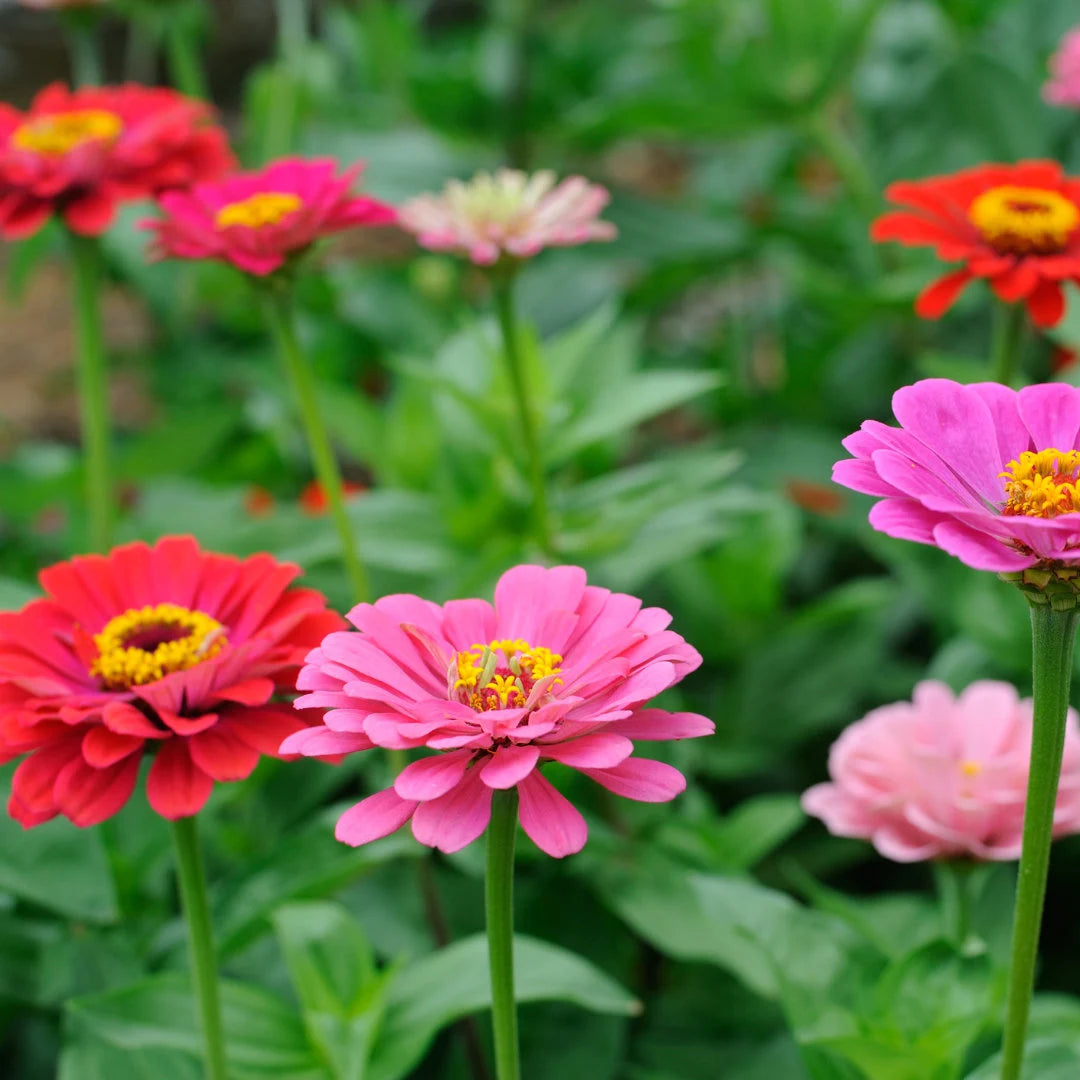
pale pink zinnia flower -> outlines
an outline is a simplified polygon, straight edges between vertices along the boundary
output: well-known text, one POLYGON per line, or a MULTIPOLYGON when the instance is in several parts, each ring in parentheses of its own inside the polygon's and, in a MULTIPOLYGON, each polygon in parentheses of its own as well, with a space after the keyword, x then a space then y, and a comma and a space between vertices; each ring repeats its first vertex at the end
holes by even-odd
POLYGON ((460 252, 480 266, 495 263, 503 254, 518 258, 529 258, 548 246, 573 246, 596 240, 613 240, 617 232, 614 225, 596 218, 611 198, 606 189, 575 175, 556 183, 556 174, 546 169, 530 176, 522 171, 502 168, 493 175, 482 171, 467 182, 450 180, 439 195, 425 194, 406 202, 399 210, 399 225, 415 235, 419 244, 431 250, 460 252))
POLYGON ((429 748, 437 753, 407 765, 390 788, 364 799, 341 816, 336 829, 338 840, 356 846, 389 834, 410 819, 416 840, 446 852, 457 851, 479 837, 488 825, 493 789, 518 788, 522 828, 543 851, 558 858, 581 850, 587 837, 584 817, 550 783, 540 767, 551 761, 575 768, 618 795, 643 802, 668 802, 685 788, 684 776, 668 764, 632 756, 635 740, 670 740, 710 734, 715 725, 703 716, 643 707, 698 666, 702 657, 668 626, 671 616, 659 608, 642 608, 640 599, 587 585, 585 571, 572 565, 546 569, 525 564, 505 573, 496 586, 494 606, 481 599, 453 600, 442 606, 410 595, 395 595, 355 607, 347 617, 360 632, 331 633, 308 657, 297 687, 310 692, 295 703, 300 708, 329 708, 322 725, 283 742, 281 753, 328 757, 379 746, 392 749, 429 748))
MULTIPOLYGON (((828 765, 832 782, 811 787, 802 797, 805 812, 821 818, 833 834, 870 840, 881 855, 902 863, 944 857, 971 857, 982 860, 1014 860, 1020 855, 1032 733, 1032 700, 1020 700, 1011 684, 989 680, 972 683, 957 698, 945 684, 930 680, 917 685, 912 701, 881 706, 845 730, 831 749, 828 765)), ((1054 836, 1080 832, 1080 731, 1075 710, 1069 709, 1063 765, 1054 818, 1054 836)))
POLYGON ((1043 86, 1043 98, 1049 103, 1057 105, 1080 108, 1080 27, 1075 27, 1066 33, 1049 63, 1051 77, 1043 86))
POLYGON ((887 535, 938 546, 974 568, 1002 572, 1080 563, 1080 389, 1063 383, 1039 384, 1015 391, 997 383, 963 385, 944 379, 927 379, 895 392, 892 406, 900 428, 869 420, 842 444, 855 456, 834 465, 833 479, 848 488, 882 498, 870 509, 869 523, 887 535))

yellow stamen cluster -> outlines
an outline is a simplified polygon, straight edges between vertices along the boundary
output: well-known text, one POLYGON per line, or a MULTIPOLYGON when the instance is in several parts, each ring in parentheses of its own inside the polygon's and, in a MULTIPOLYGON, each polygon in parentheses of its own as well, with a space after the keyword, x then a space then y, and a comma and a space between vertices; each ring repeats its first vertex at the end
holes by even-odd
POLYGON ((171 673, 188 669, 217 655, 227 644, 224 628, 214 619, 203 612, 168 603, 131 609, 112 619, 93 639, 99 653, 89 671, 111 689, 124 689, 154 682, 171 673))
POLYGON ((967 778, 973 778, 979 775, 982 771, 982 766, 980 762, 968 759, 960 763, 960 771, 963 776, 967 778))
POLYGON ((106 110, 88 109, 41 116, 21 125, 11 134, 11 143, 18 149, 51 156, 61 156, 89 141, 116 142, 123 130, 123 123, 119 116, 106 110))
POLYGON ((1080 208, 1060 192, 1044 189, 1005 185, 990 189, 977 197, 969 208, 968 217, 994 249, 1004 254, 1050 254, 1064 250, 1071 235, 1080 223, 1080 208))
POLYGON ((1073 450, 1063 452, 1056 449, 1047 449, 1037 452, 1025 451, 1015 460, 1009 462, 1006 470, 998 475, 1005 480, 1006 503, 1002 511, 1005 515, 1019 515, 1048 518, 1080 510, 1080 489, 1077 482, 1077 475, 1080 470, 1080 452, 1073 450))
POLYGON ((453 685, 454 690, 460 692, 464 702, 477 711, 524 706, 534 685, 543 678, 559 674, 562 657, 544 646, 534 648, 522 639, 493 640, 488 645, 476 644, 457 654, 457 678, 453 685))
POLYGON ((215 227, 220 230, 236 226, 242 226, 256 229, 280 223, 285 217, 301 208, 303 203, 300 197, 291 193, 265 192, 253 195, 247 199, 225 205, 217 213, 215 220, 215 227))

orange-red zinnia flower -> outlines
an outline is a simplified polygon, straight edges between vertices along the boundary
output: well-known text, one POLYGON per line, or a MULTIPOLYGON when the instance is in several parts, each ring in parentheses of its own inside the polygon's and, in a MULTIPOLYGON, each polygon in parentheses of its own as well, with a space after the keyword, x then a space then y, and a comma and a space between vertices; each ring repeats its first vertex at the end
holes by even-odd
POLYGON ((277 756, 282 739, 307 725, 278 695, 291 690, 304 655, 344 621, 326 609, 323 595, 311 589, 288 588, 300 570, 262 553, 247 559, 203 552, 191 537, 170 537, 152 547, 139 542, 116 548, 107 556, 83 556, 48 568, 39 576, 46 595, 15 613, 0 614, 0 760, 28 754, 15 773, 8 811, 27 828, 62 814, 81 827, 96 824, 117 813, 133 792, 143 755, 152 754, 146 794, 156 812, 171 819, 192 815, 202 808, 215 782, 247 778, 263 754, 277 756))
POLYGON ((0 236, 10 240, 28 236, 40 229, 55 211, 75 233, 98 236, 111 224, 118 202, 143 198, 221 175, 234 165, 225 134, 214 122, 210 106, 187 98, 170 89, 129 85, 71 90, 58 83, 41 90, 26 113, 0 102, 0 236))
POLYGON ((876 241, 895 240, 905 244, 934 246, 940 259, 964 264, 931 284, 917 298, 916 310, 923 318, 936 318, 945 313, 971 278, 985 278, 998 298, 1009 303, 1024 301, 1034 323, 1045 328, 1057 324, 1064 313, 1063 281, 1080 282, 1080 181, 1065 177, 1059 164, 1049 161, 1026 161, 1013 165, 983 165, 945 176, 893 183, 886 191, 887 199, 907 209, 888 213, 874 221, 871 234, 876 241))

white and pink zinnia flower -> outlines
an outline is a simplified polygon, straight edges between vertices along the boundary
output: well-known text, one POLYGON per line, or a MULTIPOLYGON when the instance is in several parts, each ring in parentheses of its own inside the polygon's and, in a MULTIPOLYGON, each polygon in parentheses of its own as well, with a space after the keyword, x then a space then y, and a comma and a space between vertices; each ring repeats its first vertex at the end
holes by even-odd
MULTIPOLYGON (((957 697, 941 682, 927 681, 916 686, 912 701, 882 706, 846 729, 832 747, 828 763, 832 782, 810 787, 802 799, 805 812, 821 818, 833 834, 870 840, 881 855, 900 862, 969 857, 981 860, 1014 860, 1020 855, 1032 735, 1032 700, 1019 700, 1016 690, 1005 682, 981 681, 971 684, 957 697)), ((1075 710, 1069 709, 1063 765, 1054 818, 1054 836, 1080 832, 1080 731, 1075 710)))
POLYGON ((1035 385, 1016 391, 997 383, 963 385, 944 379, 928 379, 898 390, 892 400, 899 428, 868 420, 842 444, 854 457, 835 463, 833 477, 839 484, 881 498, 870 510, 870 524, 890 536, 938 546, 976 569, 1011 572, 1055 564, 1080 565, 1080 389, 1063 383, 1035 385))
POLYGON ((297 708, 329 708, 322 725, 289 737, 281 752, 326 758, 379 746, 391 749, 428 748, 437 752, 407 765, 390 788, 364 799, 340 817, 336 837, 354 846, 385 836, 409 821, 419 842, 452 853, 478 838, 488 826, 493 790, 517 787, 522 828, 544 852, 559 858, 581 850, 587 838, 583 816, 544 776, 541 766, 552 761, 575 768, 615 793, 638 801, 665 802, 685 789, 684 776, 668 764, 632 756, 634 740, 670 740, 711 734, 715 725, 703 716, 643 707, 700 665, 701 656, 668 626, 671 616, 659 608, 642 608, 640 599, 586 584, 585 570, 568 565, 552 569, 524 564, 505 573, 496 586, 493 605, 482 599, 453 600, 442 606, 411 595, 395 595, 355 607, 347 617, 360 632, 331 633, 309 656, 299 678, 297 708))
POLYGON ((617 233, 614 225, 597 218, 610 199, 607 189, 574 175, 557 183, 555 173, 545 169, 530 176, 522 171, 502 168, 493 175, 482 171, 466 182, 451 179, 440 194, 423 194, 399 207, 399 225, 416 236, 418 244, 431 250, 459 252, 478 265, 492 265, 504 255, 520 259, 531 257, 546 247, 574 246, 597 240, 613 240, 617 233))

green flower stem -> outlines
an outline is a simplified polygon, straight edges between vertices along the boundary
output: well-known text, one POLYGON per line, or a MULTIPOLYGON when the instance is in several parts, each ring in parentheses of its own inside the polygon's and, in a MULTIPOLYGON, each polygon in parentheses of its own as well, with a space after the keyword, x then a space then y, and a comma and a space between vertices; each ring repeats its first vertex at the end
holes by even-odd
POLYGON ((210 96, 199 41, 199 29, 195 18, 179 12, 167 18, 163 28, 164 44, 171 81, 179 91, 190 98, 208 100, 210 96))
POLYGON ((992 345, 991 368, 993 380, 1007 386, 1011 384, 1015 374, 1026 317, 1025 305, 1021 303, 1008 304, 1003 302, 997 302, 996 309, 992 345))
POLYGON ((173 836, 182 906, 187 926, 193 980, 199 1007, 203 1033, 206 1080, 227 1080, 225 1050, 213 937, 201 850, 195 816, 173 821, 173 836))
POLYGON ((69 233, 73 275, 76 327, 77 374, 84 459, 85 494, 89 524, 89 543, 93 551, 104 552, 110 545, 113 510, 113 497, 109 458, 110 429, 107 394, 107 376, 100 302, 101 280, 101 255, 98 240, 69 233))
POLYGON ((98 12, 73 10, 61 13, 70 59, 73 83, 77 86, 100 86, 103 82, 103 60, 98 32, 98 12))
POLYGON ((504 346, 503 351, 516 402, 522 439, 526 453, 533 499, 532 514, 536 539, 545 552, 552 551, 545 468, 541 451, 535 414, 527 385, 514 306, 512 277, 507 276, 496 279, 494 283, 495 304, 504 346))
POLYGON ((1049 602, 1044 594, 1030 595, 1033 644, 1033 689, 1034 703, 1033 736, 1013 930, 1005 1025, 1001 1080, 1020 1080, 1026 1031, 1034 981, 1040 929, 1049 865, 1054 811, 1061 769, 1076 631, 1079 614, 1074 597, 1062 597, 1059 607, 1049 602))
POLYGON ((942 915, 946 931, 956 946, 963 950, 971 934, 972 880, 975 865, 969 861, 954 859, 944 859, 933 862, 933 870, 941 903, 942 915))
POLYGON ((491 819, 488 829, 485 901, 491 984, 496 1073, 497 1080, 520 1080, 520 1056, 519 1052, 513 966, 513 890, 514 856, 517 822, 518 798, 516 788, 494 791, 492 802, 491 819))
POLYGON ((881 194, 856 146, 843 129, 829 114, 824 107, 809 115, 806 121, 806 132, 811 140, 836 171, 862 216, 868 221, 877 216, 881 208, 881 194))
POLYGON ((295 320, 289 296, 283 292, 266 290, 264 308, 267 321, 288 374, 306 433, 310 451, 317 477, 327 498, 332 517, 339 535, 343 559, 357 603, 369 598, 369 583, 345 504, 342 479, 318 404, 313 376, 300 347, 295 328, 295 320))

